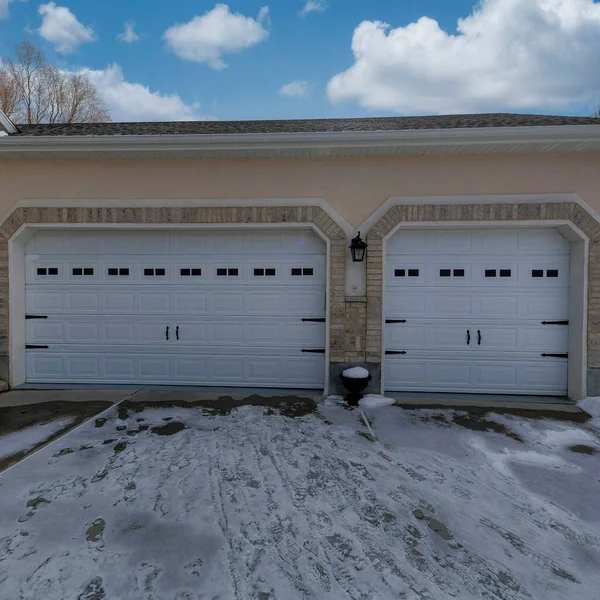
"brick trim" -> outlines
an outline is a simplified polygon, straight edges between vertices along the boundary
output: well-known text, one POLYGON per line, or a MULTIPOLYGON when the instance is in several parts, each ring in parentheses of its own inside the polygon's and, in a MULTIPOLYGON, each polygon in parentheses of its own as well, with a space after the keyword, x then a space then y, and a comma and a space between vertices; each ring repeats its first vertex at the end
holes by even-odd
POLYGON ((588 368, 600 368, 600 282, 592 276, 600 267, 600 223, 576 202, 558 203, 465 204, 461 205, 395 205, 372 227, 367 236, 369 247, 367 254, 367 327, 366 338, 367 361, 380 363, 382 359, 383 319, 382 315, 384 290, 383 285, 383 245, 385 237, 392 232, 397 225, 404 223, 427 222, 441 222, 546 221, 570 221, 586 234, 590 240, 589 249, 588 326, 588 368))
POLYGON ((270 206, 224 207, 125 207, 89 208, 85 207, 67 208, 40 207, 15 209, 0 227, 0 281, 2 285, 0 293, 0 355, 8 355, 9 316, 8 277, 8 241, 23 224, 62 224, 66 225, 85 224, 206 224, 211 223, 228 224, 250 223, 254 224, 291 223, 314 224, 330 241, 330 265, 329 269, 330 291, 329 295, 330 311, 330 362, 344 362, 344 339, 345 327, 344 316, 345 298, 344 294, 346 262, 345 257, 346 236, 342 229, 322 208, 315 206, 275 207, 270 206))

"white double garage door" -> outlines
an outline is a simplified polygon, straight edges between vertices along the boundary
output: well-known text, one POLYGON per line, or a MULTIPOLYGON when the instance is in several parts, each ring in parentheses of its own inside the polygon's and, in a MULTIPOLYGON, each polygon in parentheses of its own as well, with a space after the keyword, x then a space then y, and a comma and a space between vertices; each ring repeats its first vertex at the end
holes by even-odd
POLYGON ((122 231, 100 232, 96 230, 63 231, 41 230, 26 245, 26 378, 27 382, 126 383, 275 387, 322 389, 325 382, 326 244, 310 230, 260 231, 248 230, 122 231))
POLYGON ((384 376, 386 391, 472 392, 476 393, 565 395, 567 391, 569 324, 569 288, 570 244, 556 229, 485 230, 401 230, 388 239, 386 265, 385 355, 384 376))

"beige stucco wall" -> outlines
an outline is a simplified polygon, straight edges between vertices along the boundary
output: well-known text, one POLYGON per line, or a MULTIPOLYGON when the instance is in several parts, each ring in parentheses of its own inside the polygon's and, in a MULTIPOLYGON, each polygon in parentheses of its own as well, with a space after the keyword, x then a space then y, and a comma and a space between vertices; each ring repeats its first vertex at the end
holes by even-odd
POLYGON ((390 196, 425 196, 558 193, 576 193, 593 208, 600 211, 600 152, 588 153, 493 156, 440 156, 366 159, 280 160, 139 160, 109 159, 103 160, 23 161, 11 160, 0 163, 0 219, 8 214, 18 200, 130 199, 221 199, 324 198, 354 227, 358 227, 390 196))

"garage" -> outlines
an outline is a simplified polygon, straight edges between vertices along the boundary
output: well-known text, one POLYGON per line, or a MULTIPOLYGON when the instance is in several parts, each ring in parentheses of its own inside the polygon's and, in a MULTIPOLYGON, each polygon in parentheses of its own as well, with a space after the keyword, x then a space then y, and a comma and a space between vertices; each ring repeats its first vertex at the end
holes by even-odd
POLYGON ((556 229, 505 229, 400 229, 388 239, 386 248, 385 323, 385 353, 384 378, 386 391, 446 392, 545 395, 566 396, 568 379, 570 244, 556 229))
POLYGON ((272 230, 239 229, 233 230, 212 229, 196 230, 40 230, 26 243, 26 381, 30 383, 121 383, 323 389, 325 382, 326 315, 326 245, 312 230, 291 228, 272 230))

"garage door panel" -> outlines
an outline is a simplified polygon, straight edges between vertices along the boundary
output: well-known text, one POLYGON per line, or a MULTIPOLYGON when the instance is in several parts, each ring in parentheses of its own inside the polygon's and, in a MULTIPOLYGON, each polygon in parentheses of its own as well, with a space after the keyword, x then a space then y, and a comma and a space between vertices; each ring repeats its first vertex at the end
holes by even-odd
POLYGON ((473 375, 472 381, 475 386, 483 387, 492 386, 496 389, 501 390, 505 388, 517 388, 519 381, 519 366, 515 363, 508 364, 505 362, 502 363, 491 362, 487 363, 474 363, 471 367, 473 375))
POLYGON ((173 303, 174 307, 173 313, 178 314, 205 314, 208 312, 209 298, 207 293, 200 292, 192 293, 183 293, 179 292, 175 294, 173 303))
MULTIPOLYGON (((160 344, 167 343, 167 328, 168 324, 157 322, 159 321, 143 321, 136 324, 137 335, 128 343, 135 343, 135 342, 151 344, 160 344)), ((174 335, 174 331, 170 331, 171 335, 174 335)))
POLYGON ((244 309, 244 295, 240 292, 232 292, 228 293, 215 293, 212 297, 212 309, 215 314, 232 313, 242 313, 244 309))
POLYGON ((138 308, 139 312, 149 313, 170 314, 170 304, 171 294, 167 292, 142 292, 138 294, 138 308))
POLYGON ((162 381, 170 379, 171 373, 171 359, 167 356, 156 356, 152 357, 140 356, 138 359, 138 368, 139 378, 150 381, 162 381))
POLYGON ((474 308, 473 316, 505 319, 508 318, 518 319, 520 315, 520 299, 518 293, 509 294, 482 296, 474 294, 473 300, 474 308))
POLYGON ((235 382, 240 382, 244 380, 244 358, 237 356, 232 356, 230 357, 213 357, 208 360, 211 372, 217 380, 223 380, 235 382))
POLYGON ((244 343, 244 333, 242 323, 212 323, 212 339, 211 341, 217 344, 238 344, 240 345, 244 343))
POLYGON ((199 356, 195 356, 191 357, 178 357, 174 359, 175 378, 179 381, 194 382, 192 383, 206 381, 208 369, 207 364, 207 357, 199 356))
POLYGON ((282 380, 289 382, 291 385, 301 387, 314 387, 314 380, 311 374, 314 373, 320 380, 325 378, 325 363, 319 355, 314 356, 292 357, 284 357, 280 359, 282 366, 282 380))
POLYGON ((85 312, 96 313, 99 311, 100 301, 98 293, 94 292, 72 291, 68 291, 65 293, 66 307, 67 311, 74 313, 78 312, 81 313, 85 312))
POLYGON ((523 309, 522 311, 524 318, 544 320, 567 320, 569 317, 569 298, 567 290, 562 293, 554 293, 548 292, 542 295, 534 296, 529 296, 522 298, 523 309))
POLYGON ((428 298, 428 316, 463 318, 471 316, 472 312, 471 304, 473 299, 467 294, 456 295, 442 294, 431 294, 428 298))
POLYGON ((460 363, 450 363, 445 360, 438 361, 430 361, 428 365, 429 372, 428 375, 429 381, 434 385, 443 385, 468 387, 470 382, 470 364, 460 363))
POLYGON ((424 317, 428 315, 427 306, 427 300, 428 294, 425 292, 418 293, 408 292, 397 293, 391 292, 386 295, 386 313, 388 318, 409 318, 424 317))
POLYGON ((568 255, 570 252, 570 244, 556 229, 539 229, 537 230, 523 230, 519 232, 519 250, 523 250, 529 253, 537 253, 544 255, 550 253, 568 255))
POLYGON ((175 319, 170 331, 171 341, 174 339, 180 344, 189 345, 204 345, 214 341, 209 332, 212 323, 205 321, 191 321, 175 319), (177 327, 179 327, 179 340, 177 340, 177 327))
POLYGON ((299 315, 307 317, 320 316, 324 315, 325 311, 325 292, 324 291, 300 292, 295 292, 284 297, 282 311, 284 314, 299 315))
POLYGON ((248 381, 255 382, 270 380, 282 380, 282 362, 280 359, 274 360, 270 359, 264 360, 264 359, 247 359, 246 370, 246 376, 248 381))
POLYGON ((64 240, 63 251, 66 254, 80 255, 85 254, 90 254, 92 255, 101 253, 101 236, 90 232, 86 235, 82 235, 72 236, 64 240))
POLYGON ((422 324, 411 325, 403 324, 397 324, 386 326, 386 348, 390 349, 411 348, 426 348, 428 345, 428 337, 427 333, 428 327, 422 324))
POLYGON ((546 358, 544 363, 537 363, 523 364, 519 370, 519 385, 537 388, 544 387, 548 389, 565 392, 568 377, 567 360, 563 359, 558 359, 546 358))
POLYGON ((472 234, 476 239, 473 250, 478 254, 509 254, 514 252, 518 252, 520 235, 518 231, 490 231, 485 233, 479 232, 472 234))
POLYGON ((61 343, 64 339, 64 322, 53 322, 45 320, 28 320, 26 323, 26 339, 27 343, 61 343))
POLYGON ((26 292, 26 305, 29 312, 33 313, 62 312, 64 311, 63 298, 63 293, 59 291, 40 291, 28 289, 26 292))
POLYGON ((444 232, 438 233, 430 239, 429 247, 437 254, 469 253, 473 250, 474 240, 474 236, 460 231, 456 232, 444 232))
POLYGON ((137 379, 136 366, 136 362, 134 358, 130 356, 122 356, 114 357, 109 356, 103 357, 104 363, 104 376, 120 382, 127 381, 134 381, 137 379))
POLYGON ((36 352, 26 352, 26 367, 29 379, 37 382, 50 381, 56 381, 64 377, 65 369, 64 365, 65 361, 64 357, 59 355, 49 355, 36 352))
POLYGON ((519 347, 526 350, 555 353, 568 353, 569 329, 567 325, 536 325, 534 326, 522 326, 518 328, 519 338, 519 347))
POLYGON ((283 345, 292 345, 297 348, 318 347, 324 347, 324 342, 326 335, 326 326, 325 322, 321 323, 302 322, 298 323, 286 324, 283 330, 282 341, 283 345))
POLYGON ((121 291, 117 292, 106 291, 102 293, 101 291, 103 300, 103 312, 116 313, 132 313, 136 312, 137 301, 136 294, 132 292, 121 291))
POLYGON ((83 378, 97 379, 101 378, 101 361, 100 357, 89 355, 78 355, 74 356, 66 356, 66 370, 69 375, 76 379, 83 378))
POLYGON ((97 344, 100 340, 100 323, 92 321, 69 320, 65 324, 65 337, 64 341, 68 343, 97 344))
POLYGON ((282 310, 282 294, 275 292, 261 292, 257 293, 251 292, 246 294, 245 303, 245 314, 280 314, 282 310))

